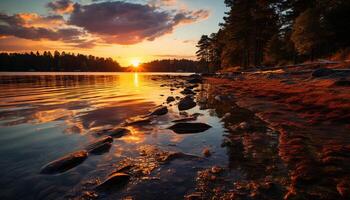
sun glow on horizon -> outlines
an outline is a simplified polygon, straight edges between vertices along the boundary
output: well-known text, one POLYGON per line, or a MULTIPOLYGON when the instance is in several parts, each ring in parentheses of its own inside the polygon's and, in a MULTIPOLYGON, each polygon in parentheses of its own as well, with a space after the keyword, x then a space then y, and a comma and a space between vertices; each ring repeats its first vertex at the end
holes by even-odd
POLYGON ((135 59, 131 60, 131 63, 134 68, 138 68, 140 64, 140 60, 138 59, 135 59))

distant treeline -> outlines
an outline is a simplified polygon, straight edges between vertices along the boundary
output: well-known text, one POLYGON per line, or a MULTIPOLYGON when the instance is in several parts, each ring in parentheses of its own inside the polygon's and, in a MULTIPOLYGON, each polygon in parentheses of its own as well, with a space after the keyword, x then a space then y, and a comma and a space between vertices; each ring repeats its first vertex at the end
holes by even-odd
POLYGON ((91 55, 87 56, 86 55, 69 53, 55 51, 53 54, 48 51, 46 51, 41 54, 39 52, 21 53, 0 53, 0 71, 7 71, 11 72, 16 71, 39 71, 41 72, 54 71, 73 72, 71 71, 94 72, 111 72, 122 71, 122 69, 118 62, 115 61, 111 58, 106 58, 96 57, 91 55))
POLYGON ((208 70, 202 66, 201 67, 197 61, 196 61, 185 59, 165 59, 163 60, 155 60, 147 63, 143 63, 141 66, 141 70, 149 72, 203 72, 208 70))
POLYGON ((224 23, 220 24, 220 28, 217 32, 210 35, 203 35, 199 41, 197 55, 201 63, 206 63, 213 71, 222 68, 239 66, 241 70, 252 66, 271 65, 301 62, 329 56, 339 51, 350 47, 350 0, 273 0, 269 1, 253 0, 225 0, 225 3, 229 10, 224 18, 224 23))

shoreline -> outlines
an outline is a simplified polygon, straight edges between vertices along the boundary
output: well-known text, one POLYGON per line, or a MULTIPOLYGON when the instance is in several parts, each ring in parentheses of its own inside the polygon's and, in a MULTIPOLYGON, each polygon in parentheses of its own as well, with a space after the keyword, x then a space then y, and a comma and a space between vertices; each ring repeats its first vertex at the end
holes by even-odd
MULTIPOLYGON (((327 75, 320 77, 313 77, 314 69, 308 72, 298 73, 273 72, 259 73, 222 75, 218 77, 206 77, 205 83, 211 86, 210 90, 216 101, 249 110, 277 134, 277 153, 282 164, 288 172, 286 180, 271 182, 284 190, 284 199, 304 198, 321 199, 338 199, 347 198, 349 194, 349 186, 350 174, 347 170, 350 162, 350 137, 347 131, 350 127, 350 92, 346 74, 336 75, 327 75), (340 85, 339 81, 344 81, 340 85)), ((247 133, 237 135, 237 125, 224 123, 230 132, 228 137, 234 145, 241 144, 244 149, 249 148, 244 140, 253 141, 258 141, 267 136, 255 135, 247 136, 247 133)), ((254 129, 254 123, 240 121, 238 127, 243 124, 247 132, 254 134, 261 131, 254 129)), ((259 183, 253 182, 259 188, 268 182, 264 181, 259 183)), ((251 194, 260 192, 250 188, 251 194)))

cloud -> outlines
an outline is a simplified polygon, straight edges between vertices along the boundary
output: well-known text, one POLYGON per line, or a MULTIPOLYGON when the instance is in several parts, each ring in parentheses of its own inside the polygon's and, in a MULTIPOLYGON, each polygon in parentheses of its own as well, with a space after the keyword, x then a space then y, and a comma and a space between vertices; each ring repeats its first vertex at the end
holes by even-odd
POLYGON ((134 44, 147 40, 151 41, 159 37, 172 32, 176 25, 192 23, 205 18, 209 17, 209 12, 205 10, 191 11, 164 11, 147 5, 130 3, 126 2, 116 1, 114 2, 103 2, 86 5, 75 4, 74 9, 70 16, 69 24, 83 28, 88 31, 99 36, 108 43, 123 44, 123 45, 134 44))
MULTIPOLYGON (((54 0, 46 5, 52 12, 47 16, 40 15, 36 13, 21 13, 10 15, 0 12, 0 38, 6 36, 12 36, 29 40, 38 41, 42 40, 59 41, 63 42, 70 46, 82 48, 92 48, 97 44, 101 45, 106 44, 116 44, 127 45, 136 44, 145 41, 152 41, 160 37, 173 32, 178 25, 194 23, 207 18, 210 13, 206 10, 201 10, 191 11, 186 8, 180 9, 165 9, 161 7, 156 7, 149 4, 145 4, 133 3, 125 1, 93 1, 89 4, 73 3, 72 0, 54 0), (65 17, 61 16, 66 13, 65 17)), ((177 3, 177 0, 150 0, 152 2, 164 5, 172 5, 177 3)))
POLYGON ((47 16, 41 16, 34 13, 21 13, 13 15, 8 15, 0 12, 0 36, 14 36, 20 38, 32 40, 42 40, 61 41, 74 44, 77 43, 86 42, 83 38, 86 34, 84 31, 76 27, 61 26, 66 23, 65 22, 62 17, 57 15, 47 16))
POLYGON ((49 2, 47 5, 48 9, 49 8, 55 13, 63 14, 72 12, 74 8, 74 5, 72 1, 70 0, 54 0, 56 1, 49 2))
POLYGON ((154 7, 170 6, 172 6, 176 5, 177 1, 178 0, 149 0, 148 4, 154 7))

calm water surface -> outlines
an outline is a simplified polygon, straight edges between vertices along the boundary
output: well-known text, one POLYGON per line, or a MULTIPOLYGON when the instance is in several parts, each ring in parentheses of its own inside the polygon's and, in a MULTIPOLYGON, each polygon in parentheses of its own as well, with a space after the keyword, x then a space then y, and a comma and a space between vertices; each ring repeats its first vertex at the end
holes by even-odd
POLYGON ((20 74, 2 73, 0 77, 0 165, 1 199, 49 199, 70 198, 81 195, 81 191, 93 180, 101 180, 111 173, 118 163, 126 159, 133 159, 139 157, 141 147, 153 147, 166 151, 179 151, 201 156, 203 148, 209 147, 214 154, 208 159, 199 161, 177 160, 168 165, 161 166, 151 173, 157 173, 158 180, 138 181, 131 182, 128 187, 110 194, 100 194, 98 198, 107 199, 117 199, 131 196, 136 199, 158 199, 161 194, 163 198, 172 199, 180 199, 194 189, 194 180, 198 169, 208 167, 215 163, 225 166, 228 162, 225 150, 221 145, 225 131, 221 122, 214 111, 209 109, 201 110, 197 107, 188 111, 188 114, 199 113, 204 114, 198 117, 197 122, 204 122, 214 127, 200 134, 179 135, 167 129, 172 120, 179 117, 179 112, 176 105, 169 106, 170 111, 167 115, 159 117, 146 126, 130 127, 132 134, 115 140, 109 152, 101 155, 93 155, 80 165, 64 173, 57 175, 43 175, 39 173, 42 166, 53 160, 80 149, 98 137, 92 131, 99 128, 109 126, 118 126, 128 118, 147 113, 152 108, 165 102, 166 98, 171 95, 175 96, 179 95, 180 89, 171 92, 168 87, 160 87, 165 83, 169 83, 165 74, 149 74, 131 73, 109 74, 72 74, 62 73, 56 74, 34 73, 20 74))

